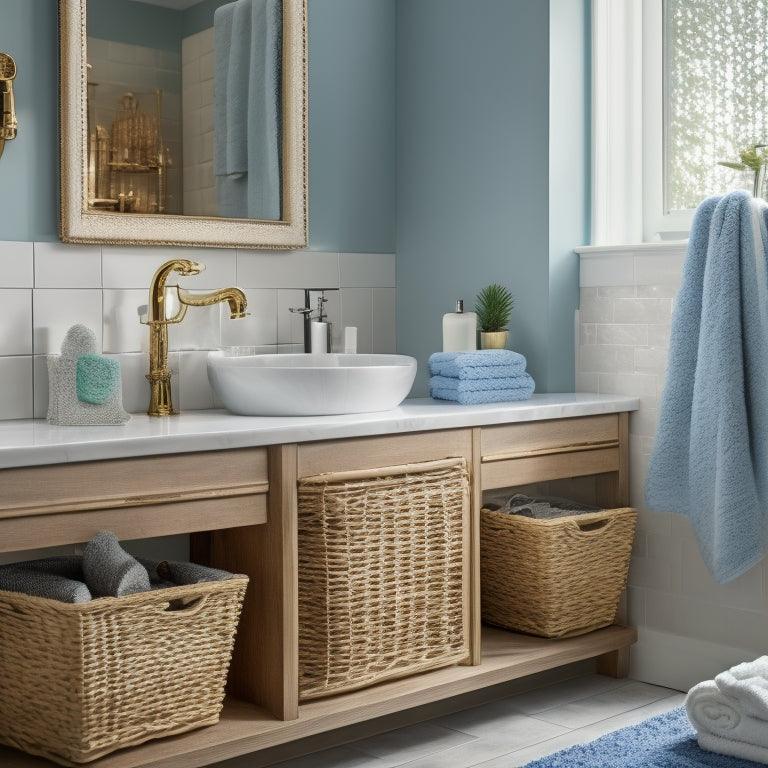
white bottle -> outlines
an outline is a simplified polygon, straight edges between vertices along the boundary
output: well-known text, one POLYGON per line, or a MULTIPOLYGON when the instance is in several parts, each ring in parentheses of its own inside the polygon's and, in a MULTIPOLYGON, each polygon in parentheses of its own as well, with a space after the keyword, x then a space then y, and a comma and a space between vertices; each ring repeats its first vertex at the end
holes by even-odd
POLYGON ((446 313, 443 317, 443 352, 451 352, 473 350, 477 349, 477 341, 476 337, 477 325, 476 313, 463 311, 463 300, 459 299, 456 305, 456 312, 446 313))

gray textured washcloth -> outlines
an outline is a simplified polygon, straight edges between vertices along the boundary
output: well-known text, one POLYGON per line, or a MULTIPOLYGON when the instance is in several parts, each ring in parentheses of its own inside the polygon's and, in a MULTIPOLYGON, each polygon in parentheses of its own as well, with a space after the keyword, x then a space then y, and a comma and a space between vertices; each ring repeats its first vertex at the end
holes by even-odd
POLYGON ((161 561, 139 558, 139 562, 144 566, 149 573, 153 586, 185 585, 213 581, 227 580, 233 577, 232 573, 222 570, 187 562, 161 561))
POLYGON ((599 512, 600 508, 582 504, 565 499, 554 497, 533 498, 522 494, 515 494, 507 498, 502 497, 486 498, 484 506, 492 510, 514 515, 543 520, 554 519, 592 512, 599 512))
POLYGON ((82 555, 61 555, 33 560, 25 561, 9 564, 14 567, 26 570, 34 570, 65 577, 79 581, 83 581, 83 559, 82 555))
POLYGON ((147 569, 121 547, 114 533, 107 531, 99 531, 86 545, 83 558, 83 572, 86 584, 95 595, 116 597, 150 590, 151 586, 147 569))
POLYGON ((0 566, 0 590, 14 592, 71 603, 87 602, 92 599, 92 595, 85 583, 79 580, 43 570, 37 570, 32 567, 36 561, 0 566))

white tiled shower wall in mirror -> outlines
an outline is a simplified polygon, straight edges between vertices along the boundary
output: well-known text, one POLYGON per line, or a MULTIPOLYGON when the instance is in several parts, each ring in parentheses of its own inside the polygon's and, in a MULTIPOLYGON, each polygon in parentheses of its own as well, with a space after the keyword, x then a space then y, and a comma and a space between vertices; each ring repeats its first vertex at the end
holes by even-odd
POLYGON ((93 329, 102 352, 121 361, 124 405, 129 412, 144 413, 148 403, 148 328, 139 322, 138 306, 147 305, 149 284, 156 268, 169 259, 183 257, 204 263, 207 269, 198 276, 179 279, 179 284, 193 291, 208 291, 236 285, 247 293, 249 317, 230 321, 227 304, 206 308, 190 307, 183 322, 170 328, 170 365, 173 371, 174 404, 182 411, 218 407, 206 376, 206 353, 221 346, 257 346, 262 352, 302 351, 303 332, 300 315, 290 313, 288 308, 303 306, 303 288, 331 288, 326 307, 334 328, 334 349, 340 348, 344 326, 358 327, 358 352, 395 353, 395 255, 283 251, 73 245, 54 242, 0 242, 0 303, 4 309, 0 330, 0 419, 45 418, 48 402, 47 354, 58 354, 68 327, 79 322, 93 329))

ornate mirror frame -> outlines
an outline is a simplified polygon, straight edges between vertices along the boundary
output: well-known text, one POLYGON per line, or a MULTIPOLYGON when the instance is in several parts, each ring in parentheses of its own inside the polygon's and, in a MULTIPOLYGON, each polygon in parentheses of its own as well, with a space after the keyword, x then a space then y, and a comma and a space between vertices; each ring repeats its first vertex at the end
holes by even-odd
POLYGON ((63 242, 122 244, 260 248, 301 248, 307 245, 307 147, 306 0, 283 0, 282 123, 282 220, 272 221, 161 214, 145 214, 89 211, 87 207, 88 176, 87 147, 87 53, 86 0, 59 0, 60 62, 60 237, 63 242))

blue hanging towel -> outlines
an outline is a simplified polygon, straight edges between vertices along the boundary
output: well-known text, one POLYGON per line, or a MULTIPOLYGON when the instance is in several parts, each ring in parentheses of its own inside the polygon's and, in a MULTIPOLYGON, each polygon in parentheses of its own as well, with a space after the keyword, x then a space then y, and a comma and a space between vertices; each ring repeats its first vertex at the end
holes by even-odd
POLYGON ((722 584, 739 576, 764 557, 768 513, 768 282, 766 266, 768 205, 739 191, 705 200, 696 211, 673 316, 666 379, 660 407, 659 422, 646 480, 645 495, 648 508, 686 514, 690 519, 704 560, 716 580, 722 584))

